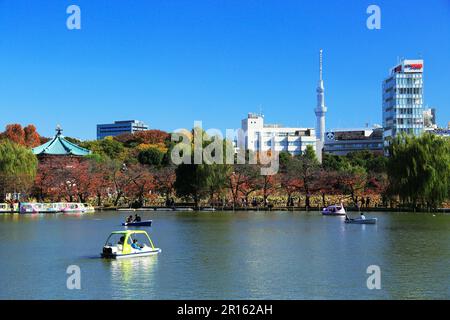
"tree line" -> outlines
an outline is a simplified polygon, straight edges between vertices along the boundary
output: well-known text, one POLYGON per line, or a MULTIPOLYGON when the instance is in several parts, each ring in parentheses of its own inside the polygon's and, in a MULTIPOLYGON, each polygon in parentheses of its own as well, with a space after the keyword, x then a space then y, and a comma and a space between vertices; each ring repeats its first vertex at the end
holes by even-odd
POLYGON ((421 137, 400 136, 393 140, 389 149, 389 157, 365 151, 356 152, 343 156, 324 154, 322 163, 318 162, 314 150, 309 146, 302 155, 293 156, 285 152, 279 153, 280 171, 274 175, 260 175, 260 165, 248 164, 183 164, 176 166, 171 163, 170 154, 174 146, 169 133, 158 130, 150 130, 92 141, 82 141, 68 137, 66 139, 92 151, 92 155, 85 157, 44 157, 37 159, 29 149, 49 140, 38 134, 33 126, 22 127, 16 124, 7 126, 6 131, 0 134, 0 201, 4 202, 7 193, 21 193, 24 197, 41 201, 70 201, 89 202, 98 206, 120 206, 171 205, 175 202, 190 203, 195 206, 224 206, 237 208, 255 206, 269 207, 274 206, 318 207, 342 201, 345 205, 366 206, 403 207, 414 209, 435 209, 448 203, 450 192, 450 139, 424 133, 421 137))

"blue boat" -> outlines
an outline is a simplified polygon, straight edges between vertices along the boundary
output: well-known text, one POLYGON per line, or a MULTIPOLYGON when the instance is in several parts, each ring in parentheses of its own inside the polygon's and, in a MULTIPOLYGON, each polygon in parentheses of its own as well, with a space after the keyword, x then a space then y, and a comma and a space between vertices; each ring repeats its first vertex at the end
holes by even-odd
POLYGON ((127 223, 127 222, 122 223, 122 226, 146 226, 150 227, 152 223, 152 220, 145 220, 147 221, 131 222, 127 223))
POLYGON ((345 220, 345 223, 352 224, 376 224, 377 220, 377 218, 365 218, 367 219, 355 218, 357 219, 353 219, 345 220))

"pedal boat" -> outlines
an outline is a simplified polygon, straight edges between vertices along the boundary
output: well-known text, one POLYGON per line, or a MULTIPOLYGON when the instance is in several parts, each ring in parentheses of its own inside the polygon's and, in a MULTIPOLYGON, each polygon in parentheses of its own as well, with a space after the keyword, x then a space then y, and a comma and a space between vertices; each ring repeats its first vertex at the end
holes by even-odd
POLYGON ((322 209, 322 213, 323 215, 334 216, 342 216, 346 214, 343 204, 339 205, 332 205, 322 209))
POLYGON ((161 249, 155 248, 151 239, 146 231, 138 230, 125 230, 123 231, 116 231, 111 233, 106 242, 103 248, 101 255, 102 258, 113 259, 118 259, 138 257, 142 257, 146 256, 155 255, 161 252, 161 249), (136 249, 132 247, 132 244, 134 239, 138 240, 141 247, 140 249, 136 249))

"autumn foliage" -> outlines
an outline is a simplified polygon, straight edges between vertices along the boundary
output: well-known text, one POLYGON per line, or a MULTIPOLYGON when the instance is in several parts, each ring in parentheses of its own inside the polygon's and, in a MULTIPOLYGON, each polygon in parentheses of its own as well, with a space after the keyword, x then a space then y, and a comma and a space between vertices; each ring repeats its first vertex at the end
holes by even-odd
MULTIPOLYGON (((190 201, 198 205, 226 205, 234 208, 256 206, 283 206, 318 207, 342 201, 347 205, 357 205, 360 201, 368 198, 385 199, 389 183, 386 174, 384 157, 367 153, 353 154, 344 157, 325 155, 322 164, 318 162, 312 149, 308 148, 304 154, 295 156, 285 153, 280 153, 280 167, 277 175, 261 175, 261 166, 250 164, 216 165, 203 165, 195 170, 188 166, 181 167, 173 165, 170 160, 170 151, 173 146, 168 133, 160 130, 149 130, 91 141, 78 141, 68 138, 93 152, 91 156, 82 158, 67 156, 40 156, 34 183, 19 191, 31 198, 39 201, 68 202, 66 201, 89 202, 98 206, 125 206, 161 205, 173 202, 174 197, 178 202, 190 201)), ((0 142, 4 141, 30 149, 43 143, 46 139, 40 136, 32 124, 23 128, 18 124, 10 124, 0 135, 0 142)), ((19 183, 11 184, 9 192, 14 191, 19 183)), ((7 189, 5 182, 3 189, 7 189)))
POLYGON ((0 140, 6 139, 14 143, 31 148, 38 147, 41 143, 41 136, 38 134, 34 125, 29 125, 24 128, 19 124, 12 124, 8 125, 3 133, 0 133, 0 140))

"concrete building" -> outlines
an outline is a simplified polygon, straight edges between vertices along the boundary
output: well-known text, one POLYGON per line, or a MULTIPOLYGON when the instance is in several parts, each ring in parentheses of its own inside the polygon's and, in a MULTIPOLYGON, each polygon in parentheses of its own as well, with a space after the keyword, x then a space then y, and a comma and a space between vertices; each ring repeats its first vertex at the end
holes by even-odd
POLYGON ((389 140, 401 133, 405 133, 415 135, 420 135, 423 131, 424 127, 423 100, 423 60, 406 60, 406 59, 390 70, 390 75, 383 81, 382 88, 382 109, 384 134, 383 135, 385 148, 389 145, 389 140))
POLYGON ((111 124, 101 124, 97 125, 97 139, 100 140, 108 136, 117 136, 121 134, 128 133, 133 133, 138 131, 142 131, 149 130, 149 126, 144 123, 144 122, 136 120, 127 120, 125 121, 116 121, 111 124))
POLYGON ((293 155, 298 155, 305 151, 307 146, 311 144, 320 160, 320 154, 318 154, 316 147, 316 137, 315 130, 311 128, 290 128, 275 124, 264 124, 264 116, 261 114, 249 113, 247 118, 243 119, 241 127, 245 134, 246 132, 244 145, 246 150, 257 151, 267 151, 271 149, 281 152, 282 151, 286 151, 293 155))
POLYGON ((325 136, 324 153, 339 155, 346 155, 350 152, 362 151, 365 150, 382 154, 383 152, 383 128, 375 126, 372 128, 344 129, 337 129, 327 132, 325 136))

